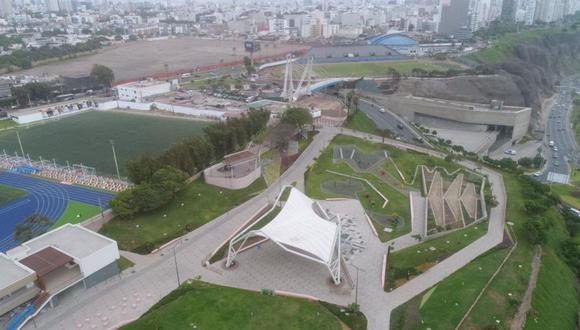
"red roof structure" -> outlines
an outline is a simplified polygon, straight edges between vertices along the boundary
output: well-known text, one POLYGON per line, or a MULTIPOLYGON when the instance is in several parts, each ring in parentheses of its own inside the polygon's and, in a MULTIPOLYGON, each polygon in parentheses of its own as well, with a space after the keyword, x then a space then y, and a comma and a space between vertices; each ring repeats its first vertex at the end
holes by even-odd
POLYGON ((42 277, 72 261, 73 259, 72 257, 54 248, 49 246, 19 261, 23 264, 36 272, 37 276, 42 277))

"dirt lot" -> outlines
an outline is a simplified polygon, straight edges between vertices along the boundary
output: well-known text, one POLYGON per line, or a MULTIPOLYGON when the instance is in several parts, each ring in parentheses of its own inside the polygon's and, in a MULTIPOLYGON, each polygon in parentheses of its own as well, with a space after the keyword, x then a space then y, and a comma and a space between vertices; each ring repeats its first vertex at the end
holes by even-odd
MULTIPOLYGON (((39 75, 45 74, 68 75, 76 75, 87 74, 95 63, 112 67, 117 80, 133 79, 165 71, 164 64, 168 64, 168 71, 184 69, 213 64, 219 64, 221 60, 228 62, 242 59, 246 54, 243 47, 243 40, 208 40, 189 37, 182 37, 173 39, 150 41, 140 41, 107 48, 94 55, 85 56, 70 60, 44 65, 17 73, 39 75)), ((255 53, 255 56, 267 56, 302 48, 296 45, 287 45, 279 43, 271 43, 261 42, 262 51, 255 53)))
POLYGON ((309 108, 316 108, 321 110, 323 116, 332 117, 342 117, 346 116, 345 106, 335 97, 320 93, 318 93, 311 96, 305 98, 297 102, 296 106, 300 107, 309 108))

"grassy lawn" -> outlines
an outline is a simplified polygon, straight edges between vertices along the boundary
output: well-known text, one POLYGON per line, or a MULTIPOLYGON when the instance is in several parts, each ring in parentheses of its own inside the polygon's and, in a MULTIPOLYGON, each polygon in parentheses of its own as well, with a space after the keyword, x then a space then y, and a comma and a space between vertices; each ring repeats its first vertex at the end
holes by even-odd
POLYGON ((17 126, 19 124, 14 121, 10 119, 5 119, 7 120, 0 120, 0 130, 17 126))
POLYGON ((551 184, 551 189, 558 194, 563 202, 568 205, 577 209, 580 209, 580 185, 555 184, 551 184))
POLYGON ((67 208, 65 212, 61 218, 54 224, 52 228, 57 228, 67 223, 76 224, 80 223, 97 215, 102 211, 99 207, 75 201, 69 200, 67 208))
POLYGON ((442 71, 446 71, 450 68, 459 68, 459 66, 444 62, 440 62, 424 60, 413 60, 409 61, 374 62, 347 63, 331 64, 323 64, 315 65, 313 69, 318 74, 323 77, 354 76, 358 77, 363 76, 385 76, 391 68, 396 70, 402 74, 410 74, 413 69, 418 68, 429 71, 435 70, 442 71))
POLYGON ((256 292, 208 284, 203 282, 194 281, 190 284, 185 284, 165 297, 138 320, 121 328, 126 330, 139 329, 190 329, 195 327, 199 329, 334 329, 339 330, 343 328, 338 317, 321 303, 287 297, 266 295, 256 292))
POLYGON ((390 290, 400 286, 417 275, 421 274, 436 264, 462 249, 487 233, 487 223, 482 223, 456 231, 442 237, 424 242, 415 246, 391 253, 388 258, 385 286, 385 290, 390 290))
POLYGON ((355 130, 363 132, 371 133, 372 134, 376 134, 376 129, 377 129, 376 125, 364 112, 358 111, 347 121, 346 127, 355 130))
POLYGON ((558 194, 562 202, 568 205, 577 209, 580 209, 580 169, 575 169, 571 174, 570 180, 570 184, 558 184, 554 183, 550 184, 551 190, 557 194, 558 194))
POLYGON ((573 329, 577 327, 577 313, 579 305, 578 298, 579 291, 577 281, 574 274, 570 269, 555 253, 551 248, 545 249, 536 287, 533 296, 532 307, 525 325, 525 329, 543 330, 544 329, 573 329), (576 290, 570 289, 575 287, 576 290))
POLYGON ((122 256, 117 260, 117 264, 118 266, 120 271, 122 271, 129 268, 134 266, 135 264, 130 260, 122 256))
POLYGON ((382 207, 384 200, 372 189, 365 183, 363 183, 364 191, 358 193, 358 197, 362 204, 369 214, 375 213, 390 216, 400 216, 403 220, 402 225, 392 227, 394 232, 390 233, 384 232, 384 226, 375 221, 373 221, 381 240, 386 241, 410 232, 411 228, 410 207, 408 195, 403 194, 392 187, 373 174, 356 171, 346 163, 333 163, 333 148, 335 145, 348 144, 356 144, 362 152, 371 152, 387 148, 383 145, 371 143, 357 138, 346 136, 337 136, 328 148, 324 150, 314 166, 307 171, 305 179, 305 186, 307 194, 312 197, 318 199, 323 199, 337 197, 345 197, 345 195, 330 193, 322 190, 322 183, 332 181, 348 181, 349 179, 338 175, 327 172, 328 169, 345 174, 351 175, 368 180, 390 200, 385 208, 382 207))
POLYGON ((259 179, 247 188, 239 190, 230 190, 213 186, 205 183, 202 179, 197 179, 180 192, 168 206, 155 211, 137 216, 131 219, 114 218, 101 229, 101 233, 116 240, 120 249, 133 251, 139 253, 147 253, 167 242, 197 228, 223 214, 261 192, 265 187, 264 179, 259 179))
POLYGON ((277 180, 280 175, 281 165, 281 159, 280 152, 276 149, 272 149, 261 155, 262 160, 267 159, 271 160, 271 163, 265 166, 263 170, 264 179, 268 185, 272 184, 277 180))
POLYGON ((518 245, 498 275, 485 292, 464 323, 466 328, 482 328, 501 325, 507 327, 515 314, 524 295, 527 287, 531 270, 531 263, 534 252, 533 248, 523 237, 523 226, 524 220, 527 216, 524 209, 524 202, 519 181, 514 175, 503 173, 508 200, 506 221, 514 223, 513 229, 518 239, 518 245))
POLYGON ((27 195, 26 191, 7 186, 3 185, 0 185, 0 206, 3 205, 7 204, 14 200, 21 198, 27 195))
POLYGON ((504 248, 493 250, 479 257, 431 289, 421 294, 394 310, 391 315, 391 329, 454 329, 472 304, 481 290, 499 266, 509 250, 504 248))
POLYGON ((79 114, 66 118, 29 127, 21 127, 0 132, 0 149, 5 149, 8 154, 20 153, 20 149, 15 132, 19 132, 25 152, 33 159, 55 159, 57 163, 64 164, 68 161, 72 164, 82 164, 96 168, 98 173, 105 174, 116 174, 111 149, 110 140, 114 140, 121 174, 125 174, 125 162, 147 153, 155 154, 164 151, 172 144, 194 135, 201 134, 203 129, 208 123, 182 119, 164 118, 115 112, 92 111, 87 113, 79 114))
POLYGON ((540 38, 547 34, 556 31, 552 28, 540 28, 535 30, 526 31, 518 33, 512 33, 504 35, 493 42, 493 45, 476 53, 472 54, 466 55, 467 58, 479 62, 493 64, 502 62, 511 58, 515 49, 518 44, 540 38))

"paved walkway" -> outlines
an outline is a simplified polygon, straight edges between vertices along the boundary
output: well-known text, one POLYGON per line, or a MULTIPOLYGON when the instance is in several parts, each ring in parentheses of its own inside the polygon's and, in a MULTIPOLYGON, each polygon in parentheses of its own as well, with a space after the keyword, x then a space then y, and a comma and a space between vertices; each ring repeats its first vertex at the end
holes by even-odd
MULTIPOLYGON (((238 286, 256 290, 268 285, 270 289, 284 288, 302 294, 312 294, 309 288, 301 283, 300 272, 310 272, 307 277, 323 276, 323 267, 306 267, 302 260, 290 260, 302 268, 292 274, 277 273, 280 269, 272 270, 272 274, 264 274, 265 282, 260 282, 251 277, 252 272, 240 272, 239 276, 233 276, 233 271, 225 271, 217 264, 208 268, 202 267, 202 262, 239 227, 267 203, 275 200, 281 186, 297 181, 302 181, 305 170, 330 142, 335 135, 341 133, 369 139, 380 143, 382 138, 341 128, 331 128, 322 130, 294 164, 282 175, 277 183, 270 186, 261 194, 190 233, 158 252, 147 256, 132 256, 139 262, 137 266, 88 290, 75 290, 60 299, 60 305, 53 309, 46 309, 36 319, 37 327, 43 329, 107 329, 138 318, 160 299, 178 286, 177 281, 197 277, 208 282, 238 286)), ((488 233, 475 242, 394 291, 385 294, 381 285, 382 257, 386 245, 370 240, 366 243, 372 247, 352 260, 349 270, 352 278, 357 278, 352 264, 359 266, 363 264, 371 268, 360 272, 358 300, 362 310, 368 318, 369 329, 388 329, 391 310, 442 280, 500 242, 503 235, 506 196, 501 175, 485 169, 481 172, 487 175, 499 205, 491 210, 488 233)), ((314 294, 335 303, 345 304, 354 301, 354 291, 334 290, 328 286, 321 286, 314 294)), ((440 157, 441 153, 387 139, 385 143, 399 147, 428 153, 440 157)), ((275 260, 290 257, 277 254, 276 249, 267 249, 265 245, 258 256, 275 260)), ((343 212, 349 214, 357 208, 354 204, 346 207, 343 212)), ((474 164, 463 162, 466 167, 475 168, 474 164)), ((33 329, 33 324, 29 323, 26 328, 33 329)), ((132 254, 123 252, 130 259, 132 254)))

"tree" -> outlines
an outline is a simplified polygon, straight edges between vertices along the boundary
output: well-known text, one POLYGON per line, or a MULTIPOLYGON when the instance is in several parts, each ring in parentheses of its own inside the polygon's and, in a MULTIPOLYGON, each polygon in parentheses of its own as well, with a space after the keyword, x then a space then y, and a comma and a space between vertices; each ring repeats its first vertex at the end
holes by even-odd
POLYGON ((169 203, 173 197, 172 193, 150 183, 144 183, 135 187, 133 190, 135 204, 138 212, 146 212, 154 210, 159 208, 169 203))
POLYGON ((109 67, 103 65, 97 64, 95 64, 92 69, 90 75, 92 79, 93 79, 100 84, 101 84, 107 87, 111 87, 112 83, 113 82, 115 78, 114 73, 109 67))
POLYGON ((540 219, 535 217, 527 219, 524 223, 524 230, 526 237, 530 243, 535 244, 540 244, 540 245, 545 243, 547 239, 546 228, 540 219))
POLYGON ((118 194, 114 199, 110 201, 110 205, 115 215, 124 218, 130 218, 139 212, 135 199, 134 188, 130 188, 123 191, 118 194))
POLYGON ((384 144, 385 138, 389 138, 393 136, 393 132, 388 129, 377 129, 376 131, 379 136, 381 136, 382 140, 382 144, 383 142, 384 144))
POLYGON ((523 157, 518 160, 518 164, 523 167, 527 168, 531 168, 533 163, 533 160, 531 158, 527 157, 523 157))
POLYGON ((567 264, 575 271, 577 275, 580 275, 580 241, 576 238, 570 238, 563 242, 560 248, 562 254, 567 264))
POLYGON ((129 160, 127 163, 127 167, 128 177, 131 182, 135 184, 139 184, 143 182, 148 181, 158 169, 162 166, 159 161, 150 155, 146 155, 141 156, 138 160, 129 160))
POLYGON ((14 235, 16 240, 21 243, 25 242, 46 232, 48 228, 52 223, 49 218, 41 214, 33 214, 27 218, 21 223, 16 226, 14 235))
POLYGON ((308 109, 302 108, 289 108, 283 113, 281 120, 282 123, 287 124, 297 129, 301 132, 303 131, 305 125, 310 125, 313 123, 313 119, 312 115, 308 109))
POLYGON ((294 134, 295 128, 289 124, 281 123, 273 130, 270 137, 270 141, 273 147, 282 152, 286 149, 290 140, 294 134))
POLYGON ((544 161, 544 158, 539 153, 532 159, 533 167, 535 168, 539 168, 543 165, 544 161))
POLYGON ((254 66, 252 64, 252 60, 247 56, 245 56, 244 59, 244 65, 248 74, 252 74, 256 71, 254 66))
POLYGON ((171 166, 164 166, 164 167, 156 171, 154 175, 152 176, 151 181, 153 185, 160 189, 171 193, 171 197, 173 198, 176 192, 183 188, 188 177, 187 173, 186 173, 171 166))

